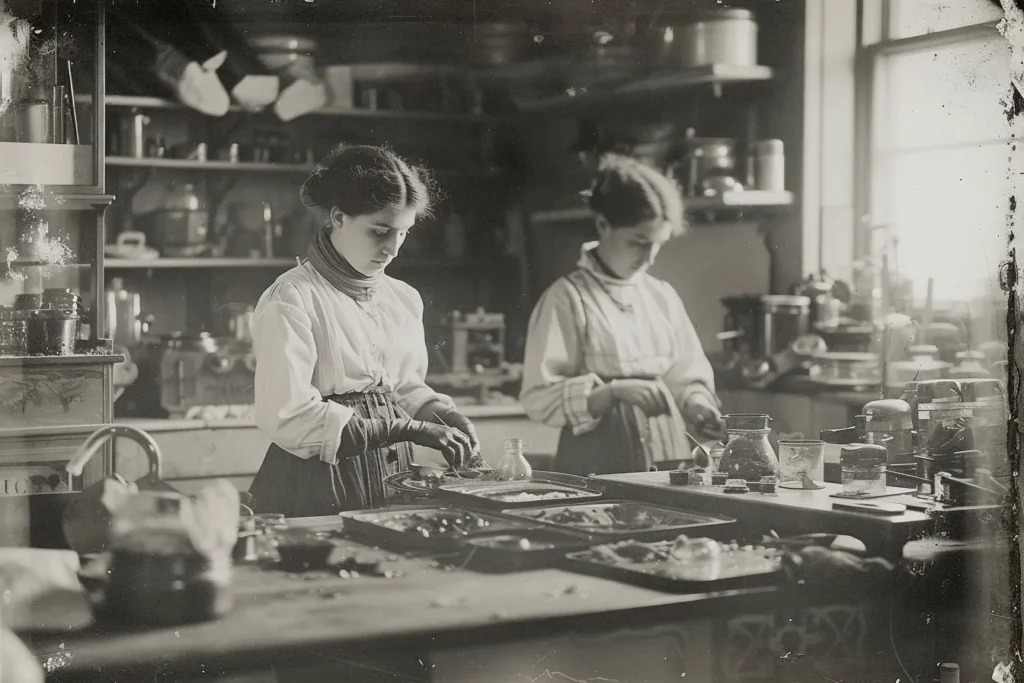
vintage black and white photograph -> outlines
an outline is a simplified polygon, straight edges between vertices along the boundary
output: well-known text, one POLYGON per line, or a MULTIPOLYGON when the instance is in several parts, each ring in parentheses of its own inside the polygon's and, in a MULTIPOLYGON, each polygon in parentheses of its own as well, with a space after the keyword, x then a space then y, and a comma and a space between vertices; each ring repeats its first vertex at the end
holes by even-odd
POLYGON ((1024 309, 1016 235, 1024 228, 1024 1, 1010 0, 0 0, 0 683, 1021 683, 1024 677, 1020 478, 1024 309))

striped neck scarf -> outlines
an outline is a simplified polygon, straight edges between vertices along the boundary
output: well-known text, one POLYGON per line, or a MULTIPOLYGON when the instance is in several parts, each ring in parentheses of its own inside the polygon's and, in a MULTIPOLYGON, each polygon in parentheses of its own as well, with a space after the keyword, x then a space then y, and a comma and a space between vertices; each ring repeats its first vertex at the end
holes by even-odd
POLYGON ((332 227, 329 223, 319 231, 311 242, 307 254, 308 260, 315 270, 336 288, 359 302, 371 301, 384 274, 383 270, 372 276, 367 276, 356 270, 334 246, 330 239, 332 227))

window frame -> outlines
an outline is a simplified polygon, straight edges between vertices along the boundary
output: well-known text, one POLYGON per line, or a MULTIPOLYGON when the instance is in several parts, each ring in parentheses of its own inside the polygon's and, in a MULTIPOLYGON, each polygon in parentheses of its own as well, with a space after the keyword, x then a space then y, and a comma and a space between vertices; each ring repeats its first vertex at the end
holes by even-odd
POLYGON ((870 255, 871 233, 877 227, 872 216, 875 203, 873 170, 877 161, 874 155, 876 138, 880 133, 880 127, 876 124, 880 103, 878 89, 883 85, 880 75, 884 60, 890 56, 940 47, 947 47, 966 42, 999 36, 997 20, 902 38, 892 38, 891 16, 892 0, 858 0, 858 43, 855 58, 855 103, 856 107, 854 153, 855 176, 854 199, 855 214, 858 218, 854 227, 853 258, 858 261, 870 255))

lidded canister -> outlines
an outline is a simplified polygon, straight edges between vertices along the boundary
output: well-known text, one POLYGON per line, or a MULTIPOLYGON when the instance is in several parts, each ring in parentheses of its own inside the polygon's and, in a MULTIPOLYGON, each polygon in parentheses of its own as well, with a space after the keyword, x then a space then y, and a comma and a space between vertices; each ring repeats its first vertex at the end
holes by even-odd
POLYGON ((777 192, 785 191, 785 161, 783 140, 777 139, 765 139, 752 142, 749 147, 748 154, 748 184, 752 189, 777 192))
POLYGON ((913 432, 913 423, 910 405, 905 401, 898 399, 885 399, 868 402, 864 407, 866 441, 870 444, 885 444, 888 450, 888 463, 903 463, 912 462, 913 448, 912 436, 913 432))
POLYGON ((881 493, 885 493, 887 451, 885 447, 877 444, 859 444, 848 446, 843 448, 840 455, 842 474, 843 493, 849 495, 865 495, 881 493))

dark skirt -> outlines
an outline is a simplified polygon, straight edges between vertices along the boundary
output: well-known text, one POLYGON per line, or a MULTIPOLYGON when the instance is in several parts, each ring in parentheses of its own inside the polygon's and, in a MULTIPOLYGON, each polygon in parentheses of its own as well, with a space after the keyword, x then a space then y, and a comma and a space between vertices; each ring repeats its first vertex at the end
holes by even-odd
MULTIPOLYGON (((337 463, 332 465, 314 457, 306 459, 294 455, 272 443, 249 490, 253 498, 252 509, 258 513, 278 513, 291 517, 332 515, 342 511, 384 507, 395 495, 382 483, 386 477, 397 472, 408 471, 413 447, 408 443, 400 443, 353 457, 339 458, 337 463)), ((406 414, 396 402, 390 388, 372 387, 365 392, 331 396, 326 399, 352 408, 357 418, 406 418, 406 414)))
POLYGON ((647 471, 651 465, 643 445, 642 435, 631 408, 616 404, 602 418, 594 430, 575 436, 569 426, 562 428, 553 466, 555 471, 583 476, 629 472, 647 471))

